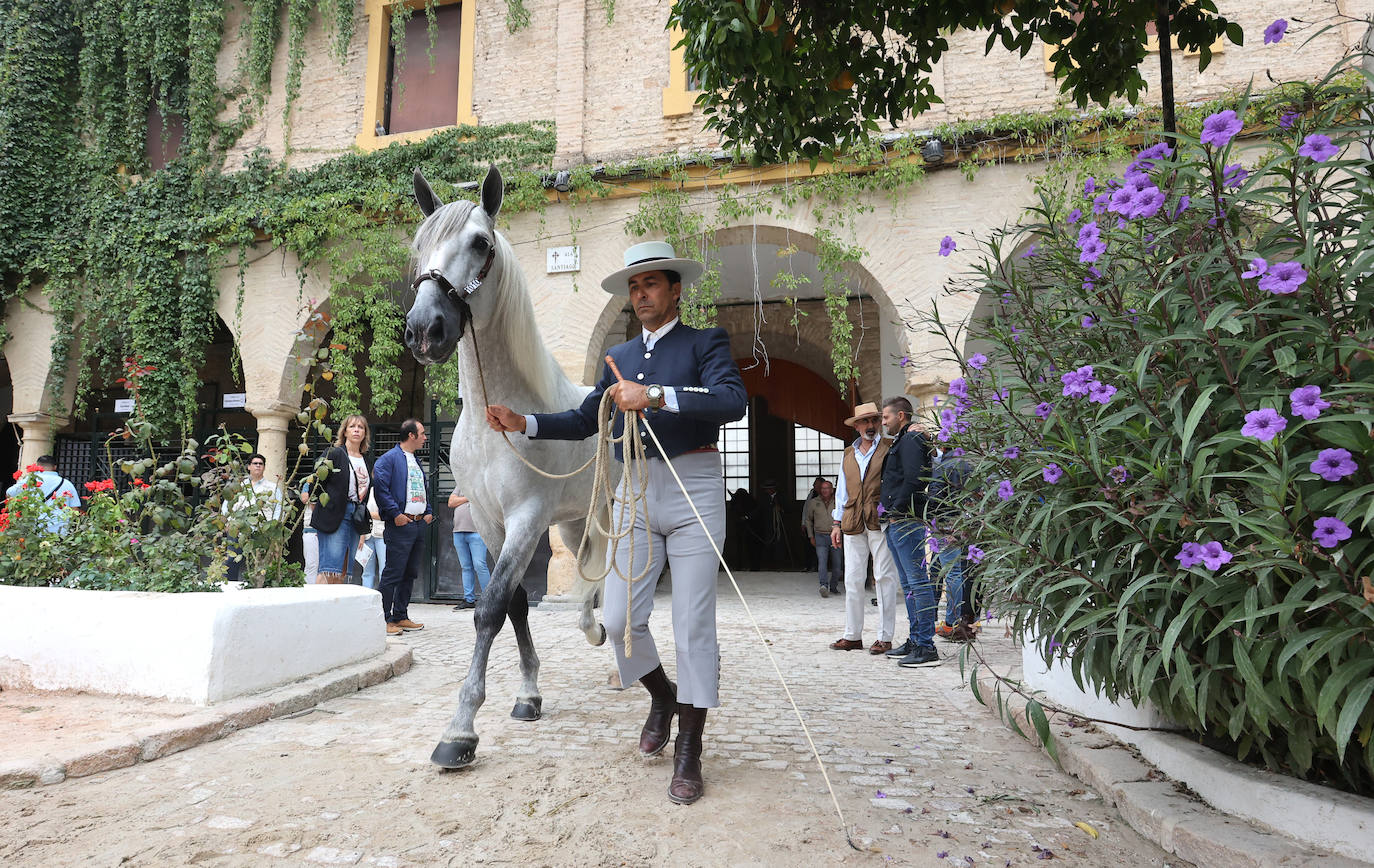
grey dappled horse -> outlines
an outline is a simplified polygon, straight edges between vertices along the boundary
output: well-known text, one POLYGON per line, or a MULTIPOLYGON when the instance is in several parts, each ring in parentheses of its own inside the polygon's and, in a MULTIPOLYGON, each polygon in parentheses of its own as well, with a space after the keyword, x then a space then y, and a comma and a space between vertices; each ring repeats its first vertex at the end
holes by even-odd
MULTIPOLYGON (((484 421, 485 405, 496 402, 528 412, 558 412, 579 405, 588 390, 574 385, 554 362, 538 331, 526 282, 507 240, 494 226, 503 196, 503 178, 493 164, 482 185, 480 205, 464 201, 443 204, 417 169, 414 176, 415 197, 425 217, 412 244, 416 298, 406 318, 405 341, 420 364, 438 364, 459 352, 460 388, 464 406, 450 445, 450 463, 460 491, 471 500, 475 525, 496 560, 496 567, 475 611, 476 638, 469 671, 460 693, 460 703, 430 759, 440 767, 461 768, 473 763, 478 740, 473 719, 485 699, 485 676, 491 644, 509 614, 519 647, 522 681, 511 716, 520 720, 538 720, 543 702, 537 687, 539 664, 528 627, 528 598, 520 582, 542 533, 555 522, 567 547, 577 552, 592 489, 593 473, 589 469, 568 479, 550 480, 528 468, 484 421)), ((515 434, 509 441, 534 465, 550 473, 566 473, 579 467, 594 453, 595 441, 537 441, 515 434)), ((593 614, 596 587, 578 578, 576 592, 583 600, 579 625, 593 645, 604 643, 605 632, 593 614)), ((605 539, 590 547, 584 559, 598 574, 605 561, 605 539)))

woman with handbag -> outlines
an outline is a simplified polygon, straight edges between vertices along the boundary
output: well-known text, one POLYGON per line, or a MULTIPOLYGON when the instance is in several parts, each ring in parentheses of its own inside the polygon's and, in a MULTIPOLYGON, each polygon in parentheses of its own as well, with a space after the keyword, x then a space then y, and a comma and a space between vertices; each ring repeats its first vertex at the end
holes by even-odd
POLYGON ((321 461, 331 463, 332 469, 324 480, 312 489, 312 495, 319 491, 311 517, 311 526, 317 530, 319 553, 318 583, 345 583, 360 534, 370 528, 371 520, 367 510, 366 503, 371 484, 371 475, 364 456, 370 445, 370 427, 362 415, 350 415, 345 418, 339 428, 334 445, 327 451, 321 461))

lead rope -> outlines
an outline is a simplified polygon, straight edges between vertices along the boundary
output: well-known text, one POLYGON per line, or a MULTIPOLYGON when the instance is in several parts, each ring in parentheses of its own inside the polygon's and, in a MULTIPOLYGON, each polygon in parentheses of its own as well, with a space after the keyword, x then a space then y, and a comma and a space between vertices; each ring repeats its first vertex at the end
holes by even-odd
MULTIPOLYGON (((635 540, 632 532, 642 504, 646 527, 648 523, 647 490, 647 451, 635 421, 637 411, 625 411, 623 433, 617 438, 612 432, 613 412, 609 412, 610 394, 605 392, 599 405, 597 447, 592 457, 578 469, 565 474, 551 474, 530 463, 515 447, 503 430, 502 435, 509 448, 526 466, 548 479, 565 479, 580 473, 595 462, 595 477, 582 539, 577 552, 578 573, 584 580, 595 583, 603 580, 613 570, 630 585, 645 578, 652 564, 653 533, 646 533, 649 545, 644 571, 632 577, 625 576, 615 564, 615 551, 622 539, 629 536, 630 564, 634 562, 635 540), (607 565, 599 575, 590 578, 583 570, 583 554, 590 539, 594 521, 596 528, 606 534, 608 541, 607 565), (612 445, 621 442, 624 462, 625 497, 619 497, 611 486, 609 470, 612 445), (601 499, 609 499, 611 518, 610 526, 603 526, 596 515, 601 499), (614 516, 618 504, 620 521, 614 516)), ((726 560, 652 427, 646 423, 645 427, 711 545, 738 596, 783 689, 812 751, 848 844, 856 851, 864 852, 854 841, 818 749, 788 684, 726 560)), ((631 656, 631 587, 627 587, 625 646, 627 658, 631 656)), ((472 334, 479 379, 485 407, 489 402, 474 327, 472 334)), ((605 360, 619 380, 624 381, 609 354, 605 360)))

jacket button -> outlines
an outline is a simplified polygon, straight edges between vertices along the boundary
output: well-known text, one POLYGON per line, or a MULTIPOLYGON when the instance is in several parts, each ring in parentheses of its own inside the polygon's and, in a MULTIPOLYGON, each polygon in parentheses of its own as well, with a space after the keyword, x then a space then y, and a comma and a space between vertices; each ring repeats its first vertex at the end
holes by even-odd
POLYGON ((638 380, 643 380, 644 378, 644 373, 640 373, 636 375, 638 380))
POLYGON ((650 359, 652 354, 650 353, 652 352, 645 352, 644 354, 644 358, 646 359, 650 359))

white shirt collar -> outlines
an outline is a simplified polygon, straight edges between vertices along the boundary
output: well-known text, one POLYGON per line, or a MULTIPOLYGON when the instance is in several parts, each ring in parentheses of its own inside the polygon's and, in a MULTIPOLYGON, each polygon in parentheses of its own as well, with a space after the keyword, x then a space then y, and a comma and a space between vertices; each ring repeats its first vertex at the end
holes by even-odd
POLYGON ((642 329, 642 338, 644 342, 646 350, 652 350, 655 344, 678 324, 680 318, 674 317, 658 329, 652 332, 646 329, 642 329))

